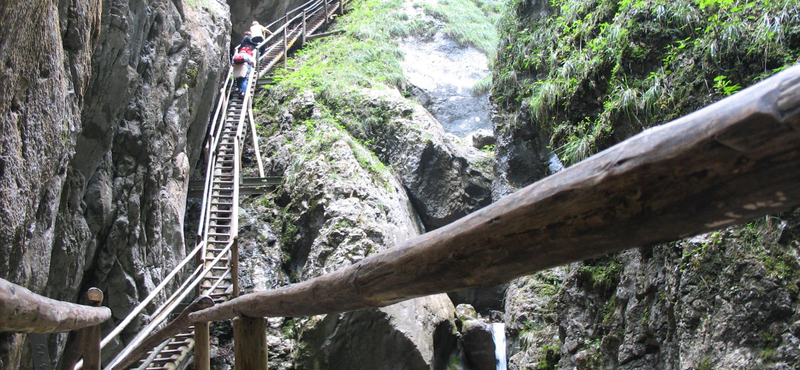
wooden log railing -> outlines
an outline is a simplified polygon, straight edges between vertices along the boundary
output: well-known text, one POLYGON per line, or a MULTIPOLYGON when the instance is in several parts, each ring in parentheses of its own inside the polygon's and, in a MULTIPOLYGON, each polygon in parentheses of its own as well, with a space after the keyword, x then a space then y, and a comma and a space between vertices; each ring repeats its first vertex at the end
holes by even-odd
POLYGON ((81 305, 52 299, 36 294, 25 288, 0 278, 0 332, 37 333, 57 333, 70 331, 98 325, 102 323, 111 317, 111 310, 106 307, 97 307, 81 305))
MULTIPOLYGON (((87 299, 91 306, 76 304, 52 299, 36 294, 25 288, 0 278, 0 332, 13 332, 40 335, 44 333, 58 333, 78 330, 78 345, 65 355, 64 360, 69 364, 68 368, 83 356, 88 370, 100 370, 100 325, 111 317, 111 310, 106 307, 101 307, 103 300, 103 292, 96 288, 90 288, 87 293, 87 299)), ((46 345, 43 338, 39 338, 42 342, 40 350, 46 355, 46 345)), ((39 359, 33 359, 37 363, 39 359)))
POLYGON ((740 223, 800 205, 800 66, 795 66, 735 95, 678 120, 643 132, 578 164, 527 187, 483 209, 444 227, 405 242, 398 246, 336 272, 279 289, 249 294, 190 315, 192 321, 212 321, 244 316, 304 316, 384 306, 411 298, 469 287, 490 286, 544 269, 629 248, 670 241, 740 223))

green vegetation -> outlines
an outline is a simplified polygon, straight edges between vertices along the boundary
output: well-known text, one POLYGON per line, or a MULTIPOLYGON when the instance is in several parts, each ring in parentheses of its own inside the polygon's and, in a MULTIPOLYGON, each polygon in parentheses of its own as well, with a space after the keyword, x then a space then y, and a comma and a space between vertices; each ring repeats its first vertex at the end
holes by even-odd
POLYGON ((365 0, 357 3, 349 15, 339 20, 335 27, 346 31, 343 36, 318 40, 308 44, 288 61, 288 68, 276 71, 275 81, 299 91, 310 90, 314 92, 315 97, 341 104, 354 96, 360 88, 374 88, 399 87, 403 81, 402 70, 399 63, 402 53, 393 40, 397 37, 412 34, 423 28, 416 22, 410 22, 402 9, 402 0, 365 0))
POLYGON ((699 365, 698 363, 697 369, 700 370, 709 370, 713 369, 711 362, 711 360, 709 356, 705 356, 701 361, 699 365))
POLYGON ((615 261, 599 262, 591 260, 587 260, 585 265, 584 265, 579 268, 579 272, 587 276, 589 281, 592 285, 592 288, 596 290, 607 291, 613 291, 619 282, 623 266, 621 263, 615 261))
POLYGON ((193 87, 196 86, 197 82, 197 76, 198 70, 196 66, 193 67, 186 70, 186 78, 189 80, 188 85, 193 87))
POLYGON ((560 359, 560 351, 561 345, 560 340, 559 342, 545 345, 540 348, 541 354, 536 365, 535 369, 540 370, 553 370, 557 368, 557 365, 560 359))
POLYGON ((473 85, 471 89, 474 95, 481 95, 485 93, 489 92, 492 86, 492 75, 488 74, 483 78, 473 85))
POLYGON ((185 0, 185 3, 189 5, 192 9, 197 9, 199 5, 200 6, 206 6, 206 1, 208 0, 185 0))
MULTIPOLYGON (((441 20, 445 23, 443 32, 459 43, 474 46, 485 53, 490 59, 490 65, 496 53, 496 47, 498 43, 497 23, 499 19, 502 2, 487 0, 437 0, 426 2, 421 4, 427 14, 441 20)), ((419 7, 419 3, 414 6, 419 7)))
POLYGON ((774 280, 784 288, 796 296, 800 291, 800 267, 798 263, 796 246, 782 246, 776 243, 780 233, 777 227, 763 220, 759 220, 747 224, 730 235, 740 244, 739 249, 755 255, 755 259, 763 265, 767 277, 774 280))
POLYGON ((574 163, 648 127, 664 123, 738 91, 800 60, 800 5, 794 0, 550 0, 551 15, 544 17, 526 1, 514 0, 501 18, 501 48, 493 73, 495 101, 506 111, 528 110, 529 124, 539 126, 551 137, 551 145, 566 163, 574 163))

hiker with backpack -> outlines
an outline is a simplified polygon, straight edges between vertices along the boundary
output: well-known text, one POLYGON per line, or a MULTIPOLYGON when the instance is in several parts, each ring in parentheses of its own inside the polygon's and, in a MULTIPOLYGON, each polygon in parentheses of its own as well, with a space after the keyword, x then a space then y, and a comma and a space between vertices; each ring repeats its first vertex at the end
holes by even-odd
POLYGON ((240 50, 244 51, 248 53, 252 56, 254 57, 253 52, 259 43, 254 42, 251 36, 251 31, 245 31, 243 39, 240 44, 240 50))
POLYGON ((234 80, 234 84, 243 96, 246 93, 248 84, 248 77, 250 73, 250 69, 254 64, 254 58, 245 51, 239 49, 234 55, 232 59, 233 72, 234 80))
MULTIPOLYGON (((264 40, 265 35, 272 35, 271 31, 265 27, 259 24, 259 22, 254 20, 252 23, 250 30, 252 40, 256 45, 261 44, 264 40)), ((267 45, 263 45, 259 50, 262 55, 267 45)))

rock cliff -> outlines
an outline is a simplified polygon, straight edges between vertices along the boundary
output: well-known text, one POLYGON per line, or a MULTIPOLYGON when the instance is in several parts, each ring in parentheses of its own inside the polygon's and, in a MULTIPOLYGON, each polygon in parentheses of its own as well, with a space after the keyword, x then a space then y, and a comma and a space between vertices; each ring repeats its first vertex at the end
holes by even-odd
MULTIPOLYGON (((121 318, 163 278, 184 254, 183 217, 190 164, 197 160, 209 115, 209 101, 213 100, 227 56, 230 24, 227 5, 211 0, 179 2, 160 0, 137 2, 107 0, 102 2, 2 4, 3 24, 9 26, 0 38, 3 52, 3 104, 0 108, 3 129, 2 180, 2 241, 12 249, 3 249, 0 276, 57 299, 77 302, 79 293, 89 286, 98 286, 106 292, 106 305, 112 308, 114 318, 121 318), (37 27, 28 26, 35 19, 37 27)), ((7 336, 2 357, 6 368, 29 368, 29 360, 21 360, 24 336, 7 336)), ((51 336, 51 358, 56 361, 66 336, 51 336)))
MULTIPOLYGON (((436 192, 461 197, 469 181, 471 161, 486 160, 481 155, 453 142, 422 107, 408 101, 396 92, 363 90, 363 110, 378 106, 388 119, 385 125, 366 128, 372 138, 367 145, 359 139, 360 131, 353 135, 343 126, 337 125, 328 102, 307 91, 294 98, 295 91, 277 88, 268 93, 261 105, 259 118, 263 141, 261 151, 269 154, 266 164, 272 174, 285 176, 276 192, 244 203, 242 265, 251 267, 242 276, 246 289, 268 289, 311 278, 339 269, 421 233, 423 226, 410 197, 413 175, 426 166, 435 172, 448 174, 425 179, 436 192), (450 160, 442 162, 419 155, 424 148, 450 160), (453 160, 463 162, 466 172, 451 165, 453 160), (381 157, 396 165, 391 168, 383 164, 381 157), (369 148, 382 148, 377 156, 369 148)), ((423 369, 444 368, 456 348, 454 332, 454 306, 445 294, 411 300, 387 307, 350 313, 280 321, 270 328, 272 362, 276 368, 423 369)), ((425 200, 443 213, 463 212, 464 203, 451 203, 432 197, 425 200)), ((489 181, 484 179, 482 193, 489 195, 489 181)), ((486 177, 486 171, 473 170, 486 177)))
POLYGON ((245 30, 250 28, 252 21, 256 20, 265 26, 271 23, 273 20, 283 16, 287 12, 294 9, 307 2, 307 0, 281 0, 269 1, 247 0, 227 0, 230 8, 230 18, 232 25, 233 37, 232 41, 237 42, 241 41, 245 30))
MULTIPOLYGON (((553 152, 569 165, 645 129, 705 106, 800 60, 800 36, 796 4, 744 2, 743 9, 724 3, 642 1, 638 2, 565 0, 557 2, 513 2, 501 26, 501 51, 494 69, 493 100, 501 113, 495 120, 498 143, 494 196, 502 196, 557 169, 549 166, 553 152), (759 17, 781 16, 788 6, 793 15, 773 30, 782 38, 770 38, 759 17), (739 30, 735 48, 722 34, 739 30)), ((550 270, 512 281, 505 298, 505 319, 511 336, 509 369, 713 369, 784 369, 800 367, 797 347, 799 314, 797 276, 800 263, 796 211, 712 233, 657 246, 645 247, 550 270)))

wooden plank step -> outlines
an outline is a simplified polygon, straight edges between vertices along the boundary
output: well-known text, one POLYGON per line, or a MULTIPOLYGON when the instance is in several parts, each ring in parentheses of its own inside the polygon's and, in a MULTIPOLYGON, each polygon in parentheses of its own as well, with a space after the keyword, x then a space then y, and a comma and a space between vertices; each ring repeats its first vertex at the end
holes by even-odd
MULTIPOLYGON (((171 356, 169 357, 158 357, 154 359, 153 359, 151 363, 167 363, 172 362, 178 360, 178 356, 171 356)), ((145 359, 144 359, 143 359, 139 361, 144 363, 145 359)))
MULTIPOLYGON (((164 349, 159 352, 161 354, 176 354, 184 352, 184 350, 178 349, 166 350, 168 349, 164 349)), ((152 351, 149 351, 147 355, 152 354, 152 351)), ((176 336, 181 335, 179 334, 175 336, 178 337, 176 336)))

